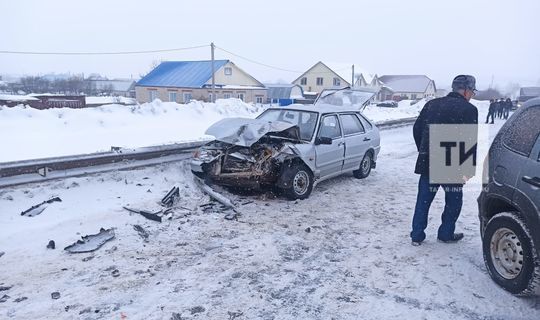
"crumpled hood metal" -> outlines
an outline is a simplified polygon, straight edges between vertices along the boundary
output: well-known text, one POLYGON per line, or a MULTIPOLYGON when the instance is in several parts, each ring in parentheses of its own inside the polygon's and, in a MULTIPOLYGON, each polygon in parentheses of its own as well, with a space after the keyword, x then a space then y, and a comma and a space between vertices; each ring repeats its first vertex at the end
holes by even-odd
POLYGON ((276 133, 288 130, 289 129, 295 127, 295 125, 287 122, 277 121, 270 121, 257 119, 243 118, 227 118, 221 120, 209 127, 205 133, 213 136, 219 141, 240 146, 249 147, 255 143, 268 133, 276 133))

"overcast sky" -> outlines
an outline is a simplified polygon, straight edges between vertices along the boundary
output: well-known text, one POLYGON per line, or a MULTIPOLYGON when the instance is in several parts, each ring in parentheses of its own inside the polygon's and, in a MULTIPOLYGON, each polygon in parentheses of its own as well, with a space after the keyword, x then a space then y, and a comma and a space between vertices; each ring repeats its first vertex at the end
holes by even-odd
MULTIPOLYGON (((439 87, 448 86, 455 74, 466 73, 477 76, 479 88, 488 87, 493 75, 495 84, 504 89, 511 81, 526 85, 540 85, 540 18, 540 0, 353 0, 349 1, 277 0, 260 1, 248 0, 191 0, 173 1, 93 0, 85 1, 63 0, 0 0, 3 26, 0 39, 0 50, 90 52, 151 50, 205 45, 213 41, 216 45, 242 56, 270 65, 294 71, 304 71, 318 61, 355 64, 359 69, 378 74, 425 74, 435 79, 439 87)), ((100 73, 110 77, 136 77, 148 71, 155 60, 210 60, 210 48, 168 53, 121 56, 39 56, 0 54, 0 74, 77 73, 100 73)), ((293 81, 300 73, 282 71, 265 67, 216 50, 216 59, 230 59, 262 82, 293 81)))

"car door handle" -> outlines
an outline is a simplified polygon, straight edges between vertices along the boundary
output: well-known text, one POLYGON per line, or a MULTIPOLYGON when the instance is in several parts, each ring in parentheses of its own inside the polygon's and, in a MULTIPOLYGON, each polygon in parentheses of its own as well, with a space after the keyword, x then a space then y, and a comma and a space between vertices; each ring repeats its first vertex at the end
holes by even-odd
POLYGON ((371 139, 366 137, 362 140, 365 141, 370 141, 371 139))
POLYGON ((527 183, 540 188, 540 179, 539 177, 535 177, 523 176, 521 180, 527 183))
POLYGON ((345 146, 345 142, 339 142, 338 144, 338 148, 340 146, 345 146))

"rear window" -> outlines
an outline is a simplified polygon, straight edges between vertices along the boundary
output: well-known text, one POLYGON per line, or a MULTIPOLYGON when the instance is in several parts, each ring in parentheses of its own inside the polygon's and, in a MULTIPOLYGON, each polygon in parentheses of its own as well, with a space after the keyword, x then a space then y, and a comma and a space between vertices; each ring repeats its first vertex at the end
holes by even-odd
POLYGON ((528 157, 540 133, 540 106, 534 106, 525 110, 514 119, 504 134, 502 140, 504 145, 511 150, 528 157))
POLYGON ((361 133, 365 132, 364 128, 362 124, 356 115, 352 114, 342 114, 340 116, 342 123, 344 135, 348 135, 361 133))

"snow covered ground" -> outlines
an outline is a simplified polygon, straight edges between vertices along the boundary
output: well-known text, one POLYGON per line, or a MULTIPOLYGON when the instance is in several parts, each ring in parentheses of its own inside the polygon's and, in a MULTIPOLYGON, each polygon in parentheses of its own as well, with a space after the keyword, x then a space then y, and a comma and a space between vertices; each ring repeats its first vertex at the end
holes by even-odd
MULTIPOLYGON (((109 173, 0 190, 0 250, 6 253, 0 257, 0 286, 14 286, 0 293, 10 296, 0 306, 0 319, 168 319, 179 313, 184 319, 540 319, 540 299, 517 298, 500 289, 490 278, 483 263, 476 206, 477 187, 471 185, 466 188, 463 211, 456 229, 466 233, 466 239, 456 244, 436 243, 436 231, 443 206, 443 195, 439 194, 433 204, 426 243, 419 247, 411 247, 408 235, 416 193, 417 177, 413 172, 416 153, 410 126, 381 131, 382 148, 377 167, 366 180, 358 180, 349 175, 329 180, 318 185, 309 199, 292 202, 263 193, 243 194, 226 193, 238 204, 241 215, 237 221, 224 220, 224 213, 203 210, 210 199, 193 184, 186 161, 136 170, 109 173), (171 219, 159 224, 123 210, 122 205, 150 209, 159 207, 156 203, 175 183, 180 187, 181 200, 171 219), (101 227, 115 227, 116 237, 94 253, 68 254, 61 249, 85 235, 98 232, 101 227), (51 204, 42 214, 32 218, 19 216, 21 211, 53 196, 60 196, 63 202, 51 204), (133 228, 134 224, 142 226, 150 235, 146 243, 133 228), (57 249, 45 249, 48 240, 55 240, 57 249), (51 292, 60 292, 60 299, 51 300, 51 292)), ((489 133, 492 138, 501 125, 500 120, 489 133)))
MULTIPOLYGON (((0 107, 0 137, 10 137, 2 142, 1 162, 80 154, 111 150, 111 146, 131 148, 199 140, 211 138, 204 135, 205 130, 212 124, 225 117, 254 117, 263 111, 262 107, 246 104, 236 99, 228 99, 210 103, 193 102, 186 105, 158 101, 136 106, 108 105, 96 108, 76 109, 58 109, 38 110, 21 106, 12 108, 0 107)), ((410 101, 401 101, 399 108, 383 108, 370 106, 364 111, 367 116, 377 122, 388 120, 415 117, 423 105, 424 100, 410 107, 410 101)), ((104 97, 96 97, 89 100, 95 102, 104 97)))

